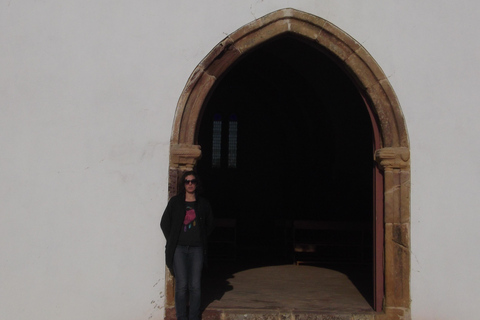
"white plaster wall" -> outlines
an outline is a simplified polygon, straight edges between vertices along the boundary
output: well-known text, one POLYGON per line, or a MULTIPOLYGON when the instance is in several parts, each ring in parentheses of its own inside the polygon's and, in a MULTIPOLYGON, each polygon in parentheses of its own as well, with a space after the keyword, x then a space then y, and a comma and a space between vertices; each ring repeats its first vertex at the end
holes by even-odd
POLYGON ((315 14, 332 22, 362 43, 387 74, 399 98, 409 130, 412 154, 412 319, 473 319, 476 313, 476 303, 480 295, 479 216, 479 183, 478 102, 480 98, 477 77, 480 73, 479 46, 475 32, 480 29, 480 3, 464 0, 385 1, 373 0, 310 1, 248 0, 223 1, 83 0, 0 0, 0 320, 61 319, 118 320, 159 319, 163 318, 164 266, 164 240, 158 227, 160 217, 167 200, 168 149, 176 103, 191 72, 206 54, 227 35, 254 19, 281 8, 291 7, 315 14))

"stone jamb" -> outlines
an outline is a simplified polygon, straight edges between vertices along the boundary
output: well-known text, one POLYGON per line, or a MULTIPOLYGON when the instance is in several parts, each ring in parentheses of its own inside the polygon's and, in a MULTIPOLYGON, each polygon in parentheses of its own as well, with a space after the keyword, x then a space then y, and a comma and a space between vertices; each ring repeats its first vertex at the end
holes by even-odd
MULTIPOLYGON (((235 31, 217 45, 200 63, 189 78, 177 105, 171 141, 169 183, 169 197, 176 195, 179 177, 186 170, 193 168, 201 155, 200 146, 195 145, 199 116, 207 95, 220 77, 239 57, 268 40, 283 34, 291 34, 313 45, 335 57, 350 75, 364 95, 378 120, 382 146, 375 154, 375 159, 384 172, 384 227, 385 251, 384 272, 385 290, 384 311, 375 315, 375 319, 381 320, 398 319, 410 319, 410 168, 408 136, 403 115, 394 91, 384 73, 375 61, 361 45, 346 33, 326 20, 294 9, 282 9, 258 19, 235 31)), ((166 318, 173 316, 173 279, 167 269, 166 282, 166 318)))
POLYGON ((384 171, 384 213, 385 241, 384 245, 385 255, 385 311, 386 319, 410 319, 410 215, 409 211, 410 205, 410 156, 409 149, 405 147, 389 147, 376 150, 375 155, 375 159, 378 164, 384 171))

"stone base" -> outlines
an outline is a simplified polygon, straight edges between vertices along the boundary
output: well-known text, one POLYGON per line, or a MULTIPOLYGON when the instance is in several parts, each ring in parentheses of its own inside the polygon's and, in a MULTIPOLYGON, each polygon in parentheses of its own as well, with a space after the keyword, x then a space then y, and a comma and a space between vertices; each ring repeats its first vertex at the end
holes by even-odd
MULTIPOLYGON (((317 313, 297 311, 263 310, 241 309, 234 309, 222 310, 208 309, 203 312, 202 316, 202 320, 379 320, 388 319, 384 313, 374 313, 374 312, 365 314, 345 313, 338 312, 326 313, 321 314, 317 313)), ((175 308, 167 308, 165 315, 165 320, 175 320, 175 308)))
POLYGON ((225 320, 375 320, 376 318, 374 313, 368 314, 336 313, 330 313, 322 314, 298 311, 287 311, 265 310, 207 310, 203 313, 202 320, 219 320, 217 319, 225 320))

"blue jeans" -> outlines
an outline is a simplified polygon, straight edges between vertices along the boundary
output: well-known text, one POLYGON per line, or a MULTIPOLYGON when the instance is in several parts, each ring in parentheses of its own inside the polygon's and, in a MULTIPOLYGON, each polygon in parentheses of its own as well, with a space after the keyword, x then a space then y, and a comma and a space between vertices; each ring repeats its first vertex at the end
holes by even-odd
POLYGON ((204 256, 202 247, 184 246, 177 246, 174 255, 173 267, 175 278, 175 306, 177 319, 182 320, 200 320, 201 296, 201 278, 204 256), (187 318, 187 297, 189 297, 189 315, 187 318))

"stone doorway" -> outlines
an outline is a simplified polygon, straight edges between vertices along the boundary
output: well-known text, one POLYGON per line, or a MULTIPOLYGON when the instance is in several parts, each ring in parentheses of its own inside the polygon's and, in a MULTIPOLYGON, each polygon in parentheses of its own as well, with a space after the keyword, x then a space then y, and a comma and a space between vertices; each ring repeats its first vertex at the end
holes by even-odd
MULTIPOLYGON (((379 166, 384 172, 384 186, 382 191, 385 205, 380 212, 385 218, 380 229, 372 231, 371 237, 385 238, 385 245, 378 249, 383 257, 379 264, 385 266, 376 277, 385 282, 385 289, 377 293, 384 298, 383 306, 377 307, 376 319, 392 319, 398 316, 409 317, 409 202, 409 161, 407 136, 401 111, 393 91, 380 68, 362 47, 342 31, 322 19, 291 9, 283 9, 257 20, 233 33, 215 48, 200 64, 192 75, 179 101, 172 138, 169 189, 170 196, 176 193, 177 180, 182 171, 202 163, 197 161, 201 155, 199 144, 202 114, 205 120, 212 116, 208 114, 207 103, 216 99, 213 93, 227 78, 227 71, 237 63, 246 62, 251 52, 261 53, 266 48, 273 52, 288 54, 286 48, 293 44, 302 46, 304 55, 311 49, 322 52, 323 56, 336 61, 343 74, 348 75, 359 95, 349 95, 351 105, 368 103, 373 117, 378 120, 375 156, 379 166), (366 99, 359 103, 359 97, 366 99), (277 50, 283 45, 283 50, 277 50)), ((262 144, 260 148, 271 148, 272 157, 265 163, 279 163, 281 158, 295 162, 291 155, 299 153, 305 155, 304 151, 320 145, 329 147, 313 152, 312 167, 331 169, 331 158, 340 154, 342 159, 332 162, 338 165, 340 175, 344 172, 340 169, 351 163, 361 162, 369 158, 361 155, 369 148, 348 149, 348 143, 356 144, 351 139, 332 146, 332 131, 347 132, 349 126, 336 125, 332 127, 331 122, 321 120, 328 119, 327 114, 317 114, 321 134, 310 136, 315 142, 297 146, 292 144, 286 149, 277 144, 262 144), (347 152, 334 152, 343 146, 347 152)), ((167 295, 166 302, 167 318, 173 314, 173 285, 171 276, 167 275, 167 295)), ((315 97, 307 94, 300 94, 307 100, 297 101, 301 106, 319 102, 315 97)), ((354 117, 369 120, 365 107, 354 117)), ((328 172, 319 170, 314 177, 330 179, 328 172)), ((203 150, 205 163, 213 161, 207 156, 212 152, 207 148, 203 150)), ((300 166, 297 176, 303 177, 310 173, 300 166)), ((283 84, 276 82, 277 88, 268 89, 284 91, 283 84)), ((368 134, 363 132, 359 141, 366 141, 368 134)), ((353 107, 346 115, 351 115, 360 108, 353 107)), ((261 112, 258 118, 265 120, 266 114, 261 112)), ((288 113, 283 119, 295 120, 288 113)), ((298 130, 287 129, 286 132, 295 134, 298 130)), ((268 179, 275 180, 275 175, 268 175, 268 179)), ((317 108, 323 113, 329 108, 317 108)), ((367 179, 353 179, 366 183, 367 179)), ((272 74, 279 69, 273 66, 273 73, 262 74, 272 74)), ((312 126, 304 125, 303 129, 307 130, 312 126)), ((264 62, 272 61, 271 55, 264 62)), ((283 126, 288 126, 288 121, 284 121, 283 126)), ((302 68, 298 63, 294 69, 302 68)), ((295 184, 294 176, 289 180, 295 184)), ((330 108, 330 113, 337 111, 330 108)), ((288 141, 288 136, 281 141, 288 141)), ((255 178, 262 174, 257 172, 255 178)), ((234 88, 236 83, 230 83, 234 88)), ((300 180, 304 185, 306 180, 300 180)), ((332 203, 331 208, 337 207, 332 203)))

